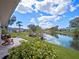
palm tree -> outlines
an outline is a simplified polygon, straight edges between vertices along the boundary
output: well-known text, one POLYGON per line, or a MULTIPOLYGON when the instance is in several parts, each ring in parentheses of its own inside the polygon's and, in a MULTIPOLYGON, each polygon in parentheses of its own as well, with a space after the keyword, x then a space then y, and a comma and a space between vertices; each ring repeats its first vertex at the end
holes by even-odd
POLYGON ((19 22, 16 22, 16 24, 19 28, 19 33, 20 31, 21 26, 23 26, 21 21, 17 21, 19 22))
POLYGON ((9 25, 13 25, 16 20, 16 18, 17 17, 13 16, 9 19, 8 24, 9 25))

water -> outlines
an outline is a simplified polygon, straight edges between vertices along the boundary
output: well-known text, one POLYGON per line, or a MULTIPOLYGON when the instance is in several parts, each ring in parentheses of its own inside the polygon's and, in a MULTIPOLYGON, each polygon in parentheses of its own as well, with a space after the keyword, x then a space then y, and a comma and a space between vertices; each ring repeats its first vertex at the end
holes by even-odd
POLYGON ((62 35, 58 35, 58 38, 55 37, 47 34, 45 34, 43 35, 46 40, 51 43, 55 44, 60 45, 67 48, 71 48, 71 42, 73 41, 72 37, 62 35))

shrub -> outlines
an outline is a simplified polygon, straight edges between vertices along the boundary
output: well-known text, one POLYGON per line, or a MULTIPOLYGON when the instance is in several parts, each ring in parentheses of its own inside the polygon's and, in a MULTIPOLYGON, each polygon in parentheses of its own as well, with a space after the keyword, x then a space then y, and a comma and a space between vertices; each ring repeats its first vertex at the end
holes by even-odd
POLYGON ((7 34, 8 33, 7 29, 2 29, 2 34, 7 34))
POLYGON ((71 45, 73 48, 79 50, 79 40, 74 40, 71 45))
POLYGON ((75 28, 73 31, 73 41, 71 45, 72 47, 78 50, 79 50, 79 28, 75 28))
POLYGON ((42 41, 36 40, 29 40, 29 41, 25 43, 24 41, 23 44, 21 46, 15 47, 11 49, 10 48, 10 52, 9 50, 10 54, 8 58, 9 59, 56 59, 57 56, 56 55, 53 49, 52 50, 53 46, 51 46, 51 45, 46 43, 42 41))
POLYGON ((72 30, 73 35, 74 37, 78 37, 79 35, 79 28, 76 28, 72 30))

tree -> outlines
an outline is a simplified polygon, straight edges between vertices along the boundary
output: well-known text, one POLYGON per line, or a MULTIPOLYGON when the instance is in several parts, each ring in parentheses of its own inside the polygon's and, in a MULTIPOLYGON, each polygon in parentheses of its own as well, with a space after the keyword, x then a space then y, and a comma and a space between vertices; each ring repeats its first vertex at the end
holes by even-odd
POLYGON ((78 50, 79 50, 79 17, 76 17, 76 18, 70 21, 70 28, 74 28, 72 29, 73 37, 73 41, 71 45, 72 47, 78 50))
POLYGON ((31 37, 35 36, 39 36, 37 35, 39 31, 40 31, 38 26, 35 26, 34 24, 30 24, 28 25, 29 31, 29 36, 33 36, 31 37))
POLYGON ((34 24, 30 24, 29 26, 28 24, 29 29, 33 30, 31 31, 34 32, 36 31, 36 26, 34 24))
POLYGON ((13 16, 9 19, 8 24, 9 25, 13 25, 16 20, 16 18, 17 17, 13 16))
POLYGON ((43 29, 37 25, 36 28, 36 32, 40 33, 43 32, 43 29))
POLYGON ((19 28, 19 33, 20 31, 21 26, 23 26, 21 21, 17 21, 19 22, 16 22, 16 24, 19 28))
POLYGON ((76 17, 76 18, 70 21, 70 25, 68 25, 72 28, 79 28, 79 17, 76 17))
POLYGON ((48 29, 48 33, 52 35, 56 34, 56 31, 58 31, 58 26, 53 26, 55 27, 52 27, 48 29))
POLYGON ((73 40, 71 46, 76 49, 79 50, 79 28, 78 30, 77 28, 73 30, 73 40))

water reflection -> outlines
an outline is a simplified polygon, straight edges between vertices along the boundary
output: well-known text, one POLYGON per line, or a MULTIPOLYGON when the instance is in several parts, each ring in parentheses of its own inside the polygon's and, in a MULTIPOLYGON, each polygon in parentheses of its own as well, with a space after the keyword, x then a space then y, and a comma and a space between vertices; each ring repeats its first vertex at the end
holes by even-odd
POLYGON ((73 38, 68 36, 61 35, 57 35, 53 36, 46 34, 44 34, 44 38, 49 42, 59 45, 64 46, 62 47, 70 48, 72 43, 71 43, 73 40, 73 38))

